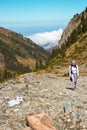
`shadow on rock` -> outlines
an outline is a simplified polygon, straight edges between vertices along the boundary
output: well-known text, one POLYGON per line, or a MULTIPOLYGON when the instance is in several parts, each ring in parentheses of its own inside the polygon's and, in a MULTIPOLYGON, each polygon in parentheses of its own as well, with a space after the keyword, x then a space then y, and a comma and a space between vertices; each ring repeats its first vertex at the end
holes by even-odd
POLYGON ((75 90, 75 88, 68 87, 65 89, 74 90, 75 90))

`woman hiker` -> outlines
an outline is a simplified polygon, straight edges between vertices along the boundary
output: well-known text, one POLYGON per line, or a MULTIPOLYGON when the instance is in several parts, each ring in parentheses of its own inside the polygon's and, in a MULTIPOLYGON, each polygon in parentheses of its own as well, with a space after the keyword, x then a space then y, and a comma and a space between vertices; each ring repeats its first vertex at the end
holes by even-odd
POLYGON ((76 87, 77 79, 79 76, 79 70, 78 65, 77 65, 75 60, 72 60, 71 65, 69 67, 69 75, 70 79, 72 82, 72 89, 74 90, 76 87))

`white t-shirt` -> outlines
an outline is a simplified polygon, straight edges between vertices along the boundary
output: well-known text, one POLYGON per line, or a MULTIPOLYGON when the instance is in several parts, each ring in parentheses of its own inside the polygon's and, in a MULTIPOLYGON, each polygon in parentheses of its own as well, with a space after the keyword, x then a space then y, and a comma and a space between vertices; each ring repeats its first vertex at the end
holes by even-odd
POLYGON ((77 67, 73 66, 70 65, 69 68, 69 76, 72 74, 77 74, 79 77, 79 70, 78 65, 75 66, 77 67))

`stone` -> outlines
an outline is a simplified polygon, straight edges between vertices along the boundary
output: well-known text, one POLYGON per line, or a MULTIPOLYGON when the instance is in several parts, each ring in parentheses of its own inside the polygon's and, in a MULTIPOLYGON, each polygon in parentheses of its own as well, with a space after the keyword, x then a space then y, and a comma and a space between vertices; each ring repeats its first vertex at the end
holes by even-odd
POLYGON ((33 130, 29 127, 27 127, 22 130, 33 130))
POLYGON ((12 130, 11 127, 7 127, 6 130, 12 130))
POLYGON ((22 97, 18 97, 15 99, 11 99, 13 100, 8 101, 8 106, 10 107, 14 107, 12 106, 19 105, 22 101, 23 103, 23 98, 22 97))
POLYGON ((44 113, 39 113, 41 114, 38 114, 30 116, 28 115, 26 116, 26 120, 30 127, 34 129, 32 130, 56 130, 56 129, 53 124, 52 119, 44 113))
POLYGON ((19 81, 20 83, 24 83, 25 81, 25 79, 24 78, 20 78, 19 81))
POLYGON ((0 89, 4 88, 3 87, 2 83, 1 85, 0 83, 0 89))
POLYGON ((71 114, 70 112, 70 118, 73 124, 76 125, 77 117, 76 113, 72 112, 71 114))
POLYGON ((66 104, 65 102, 64 111, 66 113, 71 113, 72 111, 72 109, 71 102, 67 102, 66 104))

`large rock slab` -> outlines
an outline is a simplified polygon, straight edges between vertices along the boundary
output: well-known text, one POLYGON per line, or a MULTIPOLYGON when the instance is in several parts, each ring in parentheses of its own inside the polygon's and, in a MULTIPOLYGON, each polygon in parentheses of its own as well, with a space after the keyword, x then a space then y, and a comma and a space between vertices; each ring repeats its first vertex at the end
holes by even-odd
POLYGON ((30 127, 34 130, 56 130, 56 128, 54 127, 52 119, 44 113, 40 113, 40 114, 33 115, 31 116, 27 115, 26 118, 26 120, 30 127))

